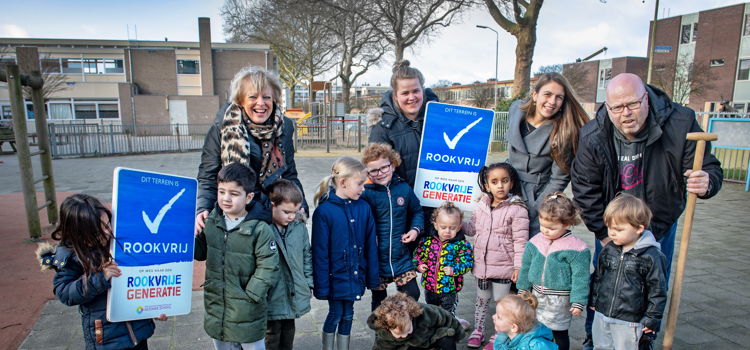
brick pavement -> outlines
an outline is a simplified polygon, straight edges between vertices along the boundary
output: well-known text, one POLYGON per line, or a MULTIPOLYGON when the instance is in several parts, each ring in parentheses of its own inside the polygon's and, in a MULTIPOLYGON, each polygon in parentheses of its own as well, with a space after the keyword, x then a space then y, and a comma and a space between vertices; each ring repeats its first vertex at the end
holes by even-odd
MULTIPOLYGON (((743 348, 750 343, 750 322, 746 316, 750 311, 750 282, 745 278, 750 272, 750 236, 744 232, 750 224, 748 205, 749 196, 742 185, 726 183, 719 195, 708 201, 699 201, 691 243, 674 349, 732 349, 743 348)), ((111 173, 116 165, 190 176, 196 176, 199 153, 183 153, 97 158, 54 160, 54 166, 58 190, 90 193, 108 201, 111 197, 111 173)), ((52 299, 46 305, 20 349, 82 349, 80 318, 76 308, 64 306, 52 299)), ((196 291, 193 297, 193 311, 188 315, 173 317, 167 322, 157 322, 157 333, 149 340, 151 349, 211 349, 210 340, 202 329, 203 304, 201 291, 196 291)), ((327 310, 325 302, 312 300, 313 310, 297 322, 296 349, 319 349, 319 334, 327 310)), ((298 156, 297 161, 305 191, 310 198, 319 180, 327 173, 333 158, 308 158, 298 156)), ((355 304, 355 319, 352 334, 352 349, 370 348, 373 340, 372 333, 366 328, 365 320, 369 312, 369 292, 363 300, 355 304)), ((15 158, 0 156, 6 162, 0 169, 0 193, 20 191, 15 158)), ((470 275, 460 297, 458 316, 469 320, 473 320, 473 301, 476 291, 474 279, 470 275)), ((571 328, 572 349, 579 349, 583 334, 583 318, 576 318, 571 328)), ((594 238, 582 227, 577 227, 573 232, 591 246, 594 238)), ((466 348, 463 341, 458 348, 466 348)))

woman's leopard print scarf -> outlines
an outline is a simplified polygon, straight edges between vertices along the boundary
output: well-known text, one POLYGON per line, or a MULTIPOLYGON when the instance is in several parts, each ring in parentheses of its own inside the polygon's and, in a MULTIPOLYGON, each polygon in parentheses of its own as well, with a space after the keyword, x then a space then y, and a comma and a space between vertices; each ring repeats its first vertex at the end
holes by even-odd
POLYGON ((261 183, 268 177, 284 165, 284 152, 280 136, 283 130, 283 115, 274 103, 272 115, 264 124, 260 125, 252 123, 239 105, 232 104, 226 109, 221 130, 221 160, 223 166, 233 162, 238 162, 251 168, 248 134, 260 141, 262 159, 261 168, 258 172, 259 182, 261 183))

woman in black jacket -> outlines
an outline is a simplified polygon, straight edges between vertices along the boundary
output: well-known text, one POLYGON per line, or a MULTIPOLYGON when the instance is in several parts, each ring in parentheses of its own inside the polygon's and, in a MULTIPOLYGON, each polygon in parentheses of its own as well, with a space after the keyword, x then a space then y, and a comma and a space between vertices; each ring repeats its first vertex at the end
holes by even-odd
MULTIPOLYGON (((238 162, 251 168, 258 174, 258 182, 255 187, 255 192, 261 192, 277 179, 282 178, 292 181, 302 190, 294 159, 293 137, 295 126, 293 121, 283 115, 279 102, 281 97, 281 86, 277 79, 264 69, 251 66, 242 69, 236 74, 231 83, 230 101, 217 115, 206 136, 197 178, 199 183, 196 222, 196 233, 203 229, 205 219, 216 201, 216 175, 224 165, 234 162, 238 162)), ((302 206, 307 212, 307 203, 303 200, 302 206)))

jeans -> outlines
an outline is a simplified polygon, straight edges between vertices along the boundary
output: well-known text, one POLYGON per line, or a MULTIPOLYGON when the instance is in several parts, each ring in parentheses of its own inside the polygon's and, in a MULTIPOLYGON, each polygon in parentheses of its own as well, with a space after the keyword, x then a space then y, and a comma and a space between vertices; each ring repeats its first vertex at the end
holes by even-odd
MULTIPOLYGON (((661 239, 658 240, 661 246, 661 251, 666 257, 666 269, 665 273, 666 279, 666 286, 669 287, 669 281, 670 277, 672 260, 674 251, 675 238, 677 226, 677 222, 675 222, 661 239)), ((587 334, 592 334, 592 326, 594 319, 594 311, 587 308, 586 313, 587 311, 585 326, 585 330, 587 334)), ((595 238, 595 251, 593 259, 593 265, 596 267, 598 261, 598 257, 602 249, 601 242, 595 238)))
POLYGON ((265 344, 263 339, 253 343, 246 343, 226 342, 215 339, 211 339, 213 340, 214 348, 217 350, 265 350, 265 344))
POLYGON ((354 301, 346 300, 328 300, 329 310, 326 318, 324 322, 323 331, 326 333, 334 333, 338 330, 338 334, 347 336, 350 335, 353 321, 354 309, 353 310, 354 301))
MULTIPOLYGON (((418 301, 420 296, 420 290, 417 282, 417 278, 414 278, 402 286, 397 286, 398 292, 402 292, 411 297, 416 301, 418 301)), ((378 307, 387 296, 387 290, 386 289, 382 290, 371 290, 372 294, 371 309, 373 311, 378 307)))
POLYGON ((265 340, 266 348, 270 350, 293 350, 294 337, 295 333, 295 319, 282 319, 280 320, 269 320, 268 322, 265 340))
POLYGON ((593 324, 593 339, 594 349, 601 350, 638 349, 639 340, 643 332, 643 325, 637 322, 633 322, 628 324, 610 323, 604 322, 602 318, 602 314, 596 313, 593 324))

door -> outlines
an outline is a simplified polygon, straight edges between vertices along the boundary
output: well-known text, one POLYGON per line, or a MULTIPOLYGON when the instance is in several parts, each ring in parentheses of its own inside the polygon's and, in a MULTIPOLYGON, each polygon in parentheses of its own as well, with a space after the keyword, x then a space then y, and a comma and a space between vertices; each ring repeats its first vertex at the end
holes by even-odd
POLYGON ((179 135, 186 135, 188 132, 187 108, 186 104, 186 100, 169 100, 169 110, 171 129, 173 134, 177 134, 179 128, 179 135))

